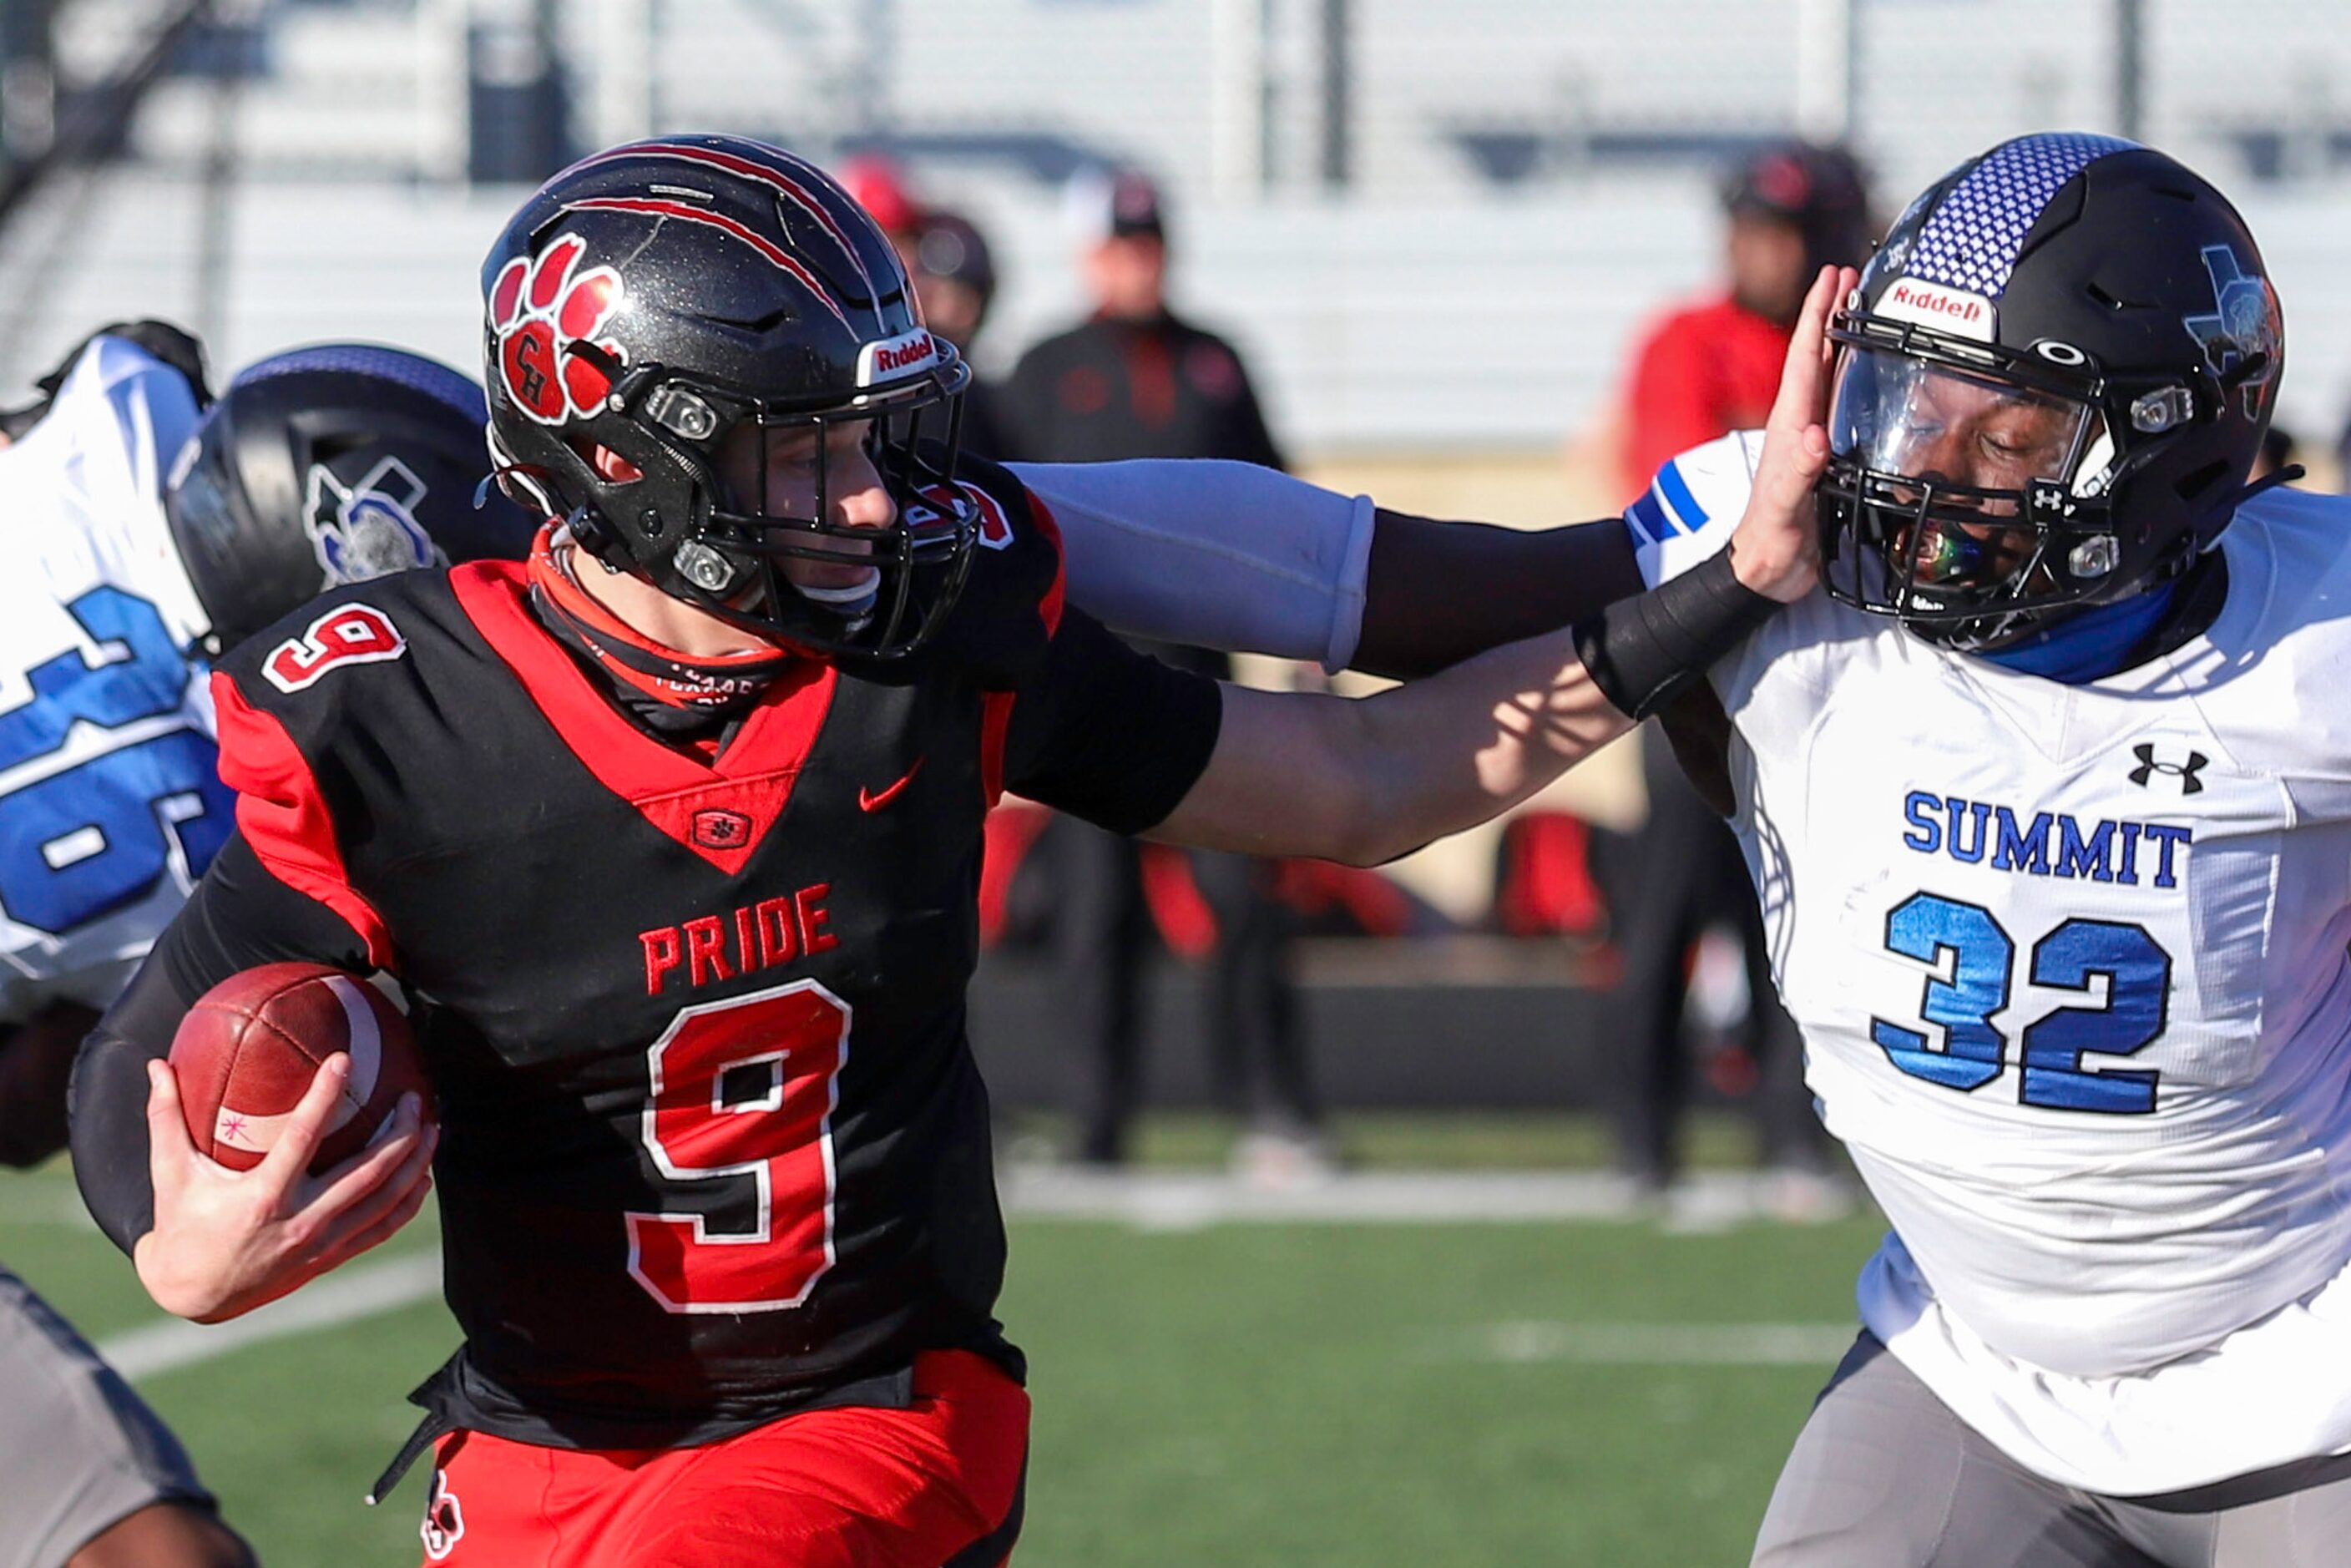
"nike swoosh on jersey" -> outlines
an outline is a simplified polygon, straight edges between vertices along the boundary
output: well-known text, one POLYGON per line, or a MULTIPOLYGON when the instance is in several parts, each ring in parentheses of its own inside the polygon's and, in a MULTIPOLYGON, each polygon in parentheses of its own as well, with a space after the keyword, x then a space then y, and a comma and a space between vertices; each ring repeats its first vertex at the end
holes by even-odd
POLYGON ((861 787, 859 793, 859 805, 863 811, 870 813, 883 810, 902 794, 920 771, 925 759, 919 757, 913 767, 900 779, 877 793, 861 787))

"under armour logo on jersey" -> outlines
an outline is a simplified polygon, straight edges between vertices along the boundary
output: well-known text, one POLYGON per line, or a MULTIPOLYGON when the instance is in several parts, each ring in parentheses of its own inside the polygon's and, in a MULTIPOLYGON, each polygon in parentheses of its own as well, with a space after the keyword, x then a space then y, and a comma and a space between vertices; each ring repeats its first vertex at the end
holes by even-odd
POLYGON ((2160 774, 2178 778, 2183 795, 2199 793, 2204 788, 2199 775, 2210 760, 2203 754, 2190 749, 2184 763, 2157 760, 2153 743, 2139 743, 2133 748, 2140 765, 2130 771, 2130 781, 2143 788, 2148 786, 2151 776, 2160 774))

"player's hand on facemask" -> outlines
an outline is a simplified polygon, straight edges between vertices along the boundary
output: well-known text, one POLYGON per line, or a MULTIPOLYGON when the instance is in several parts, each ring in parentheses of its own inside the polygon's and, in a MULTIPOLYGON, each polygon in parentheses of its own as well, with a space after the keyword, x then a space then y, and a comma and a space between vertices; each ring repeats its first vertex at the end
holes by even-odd
POLYGON ((1858 285, 1859 274, 1852 268, 1824 267, 1808 292, 1793 330, 1775 402, 1765 424, 1762 452, 1746 509, 1729 544, 1734 572, 1747 587, 1785 603, 1804 596, 1818 580, 1821 556, 1813 491, 1828 461, 1829 444, 1825 425, 1834 349, 1827 335, 1827 323, 1838 302, 1858 285))
POLYGON ((200 1155, 187 1129, 175 1074, 165 1061, 151 1061, 148 1114, 155 1225, 137 1243, 132 1255, 141 1281, 162 1308, 204 1323, 227 1320, 266 1303, 388 1239, 416 1215, 429 1191, 437 1126, 421 1128, 421 1106, 413 1093, 400 1101, 390 1133, 351 1158, 317 1176, 307 1171, 349 1073, 349 1058, 340 1052, 321 1065, 273 1147, 253 1169, 235 1172, 200 1155))

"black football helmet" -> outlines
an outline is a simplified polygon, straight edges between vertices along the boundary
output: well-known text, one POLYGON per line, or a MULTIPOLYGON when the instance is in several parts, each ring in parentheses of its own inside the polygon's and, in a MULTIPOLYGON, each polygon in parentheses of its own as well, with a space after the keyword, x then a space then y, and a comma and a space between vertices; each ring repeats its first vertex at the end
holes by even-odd
POLYGON ((555 518, 593 556, 735 622, 827 657, 890 660, 913 653, 943 622, 967 575, 979 523, 977 506, 953 481, 967 369, 951 346, 925 329, 896 251, 862 206, 819 168, 775 147, 732 136, 694 135, 622 145, 561 171, 523 205, 492 248, 483 269, 493 454, 507 482, 555 518), (768 441, 805 433, 817 442, 812 516, 771 515, 763 496, 735 496, 716 463, 719 447, 747 421, 768 441), (886 529, 833 521, 824 455, 828 430, 855 421, 897 511, 886 529), (819 594, 795 588, 782 565, 792 558, 837 564, 852 552, 872 568, 861 587, 819 594))
POLYGON ((502 496, 477 511, 476 492, 489 469, 482 390, 459 372, 424 357, 375 345, 329 344, 297 350, 259 361, 238 375, 208 412, 173 462, 164 497, 170 532, 213 629, 200 649, 212 657, 329 588, 415 567, 486 557, 520 558, 528 549, 533 523, 502 496))
POLYGON ((1839 348, 1829 427, 1831 462, 1820 487, 1826 590, 1839 601, 1901 620, 1922 638, 1967 652, 2006 647, 2082 609, 2127 599, 2183 572, 2229 523, 2268 426, 2283 364, 2283 316, 2254 240, 2236 210, 2211 185, 2166 155, 2125 141, 2085 134, 2035 134, 2009 141, 1959 166, 1917 199, 1896 223, 1830 329, 1839 348))

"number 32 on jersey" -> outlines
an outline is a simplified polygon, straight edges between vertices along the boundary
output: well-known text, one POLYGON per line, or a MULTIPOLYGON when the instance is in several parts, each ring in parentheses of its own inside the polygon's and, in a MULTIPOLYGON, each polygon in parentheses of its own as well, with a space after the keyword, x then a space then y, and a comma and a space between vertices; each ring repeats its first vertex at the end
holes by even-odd
MULTIPOLYGON (((2076 918, 2066 920, 2033 945, 2028 962, 2032 985, 2091 995, 2103 980, 2104 1005, 2057 1008, 2026 1028, 2021 1036, 2021 1102, 2043 1109, 2116 1114, 2143 1114, 2154 1111, 2159 1071, 2086 1066, 2085 1055, 2130 1056, 2160 1038, 2167 1025, 2171 957, 2137 925, 2076 918)), ((1988 1020, 2008 1005, 2014 982, 2015 944, 1988 909, 1922 892, 1899 904, 1887 916, 1886 948, 1930 967, 1919 1009, 1920 1019, 1942 1031, 1941 1050, 1920 1029, 1873 1018, 1870 1036, 1901 1071, 1947 1088, 1970 1092, 2001 1076, 2005 1065, 2007 1038, 1988 1020)))

